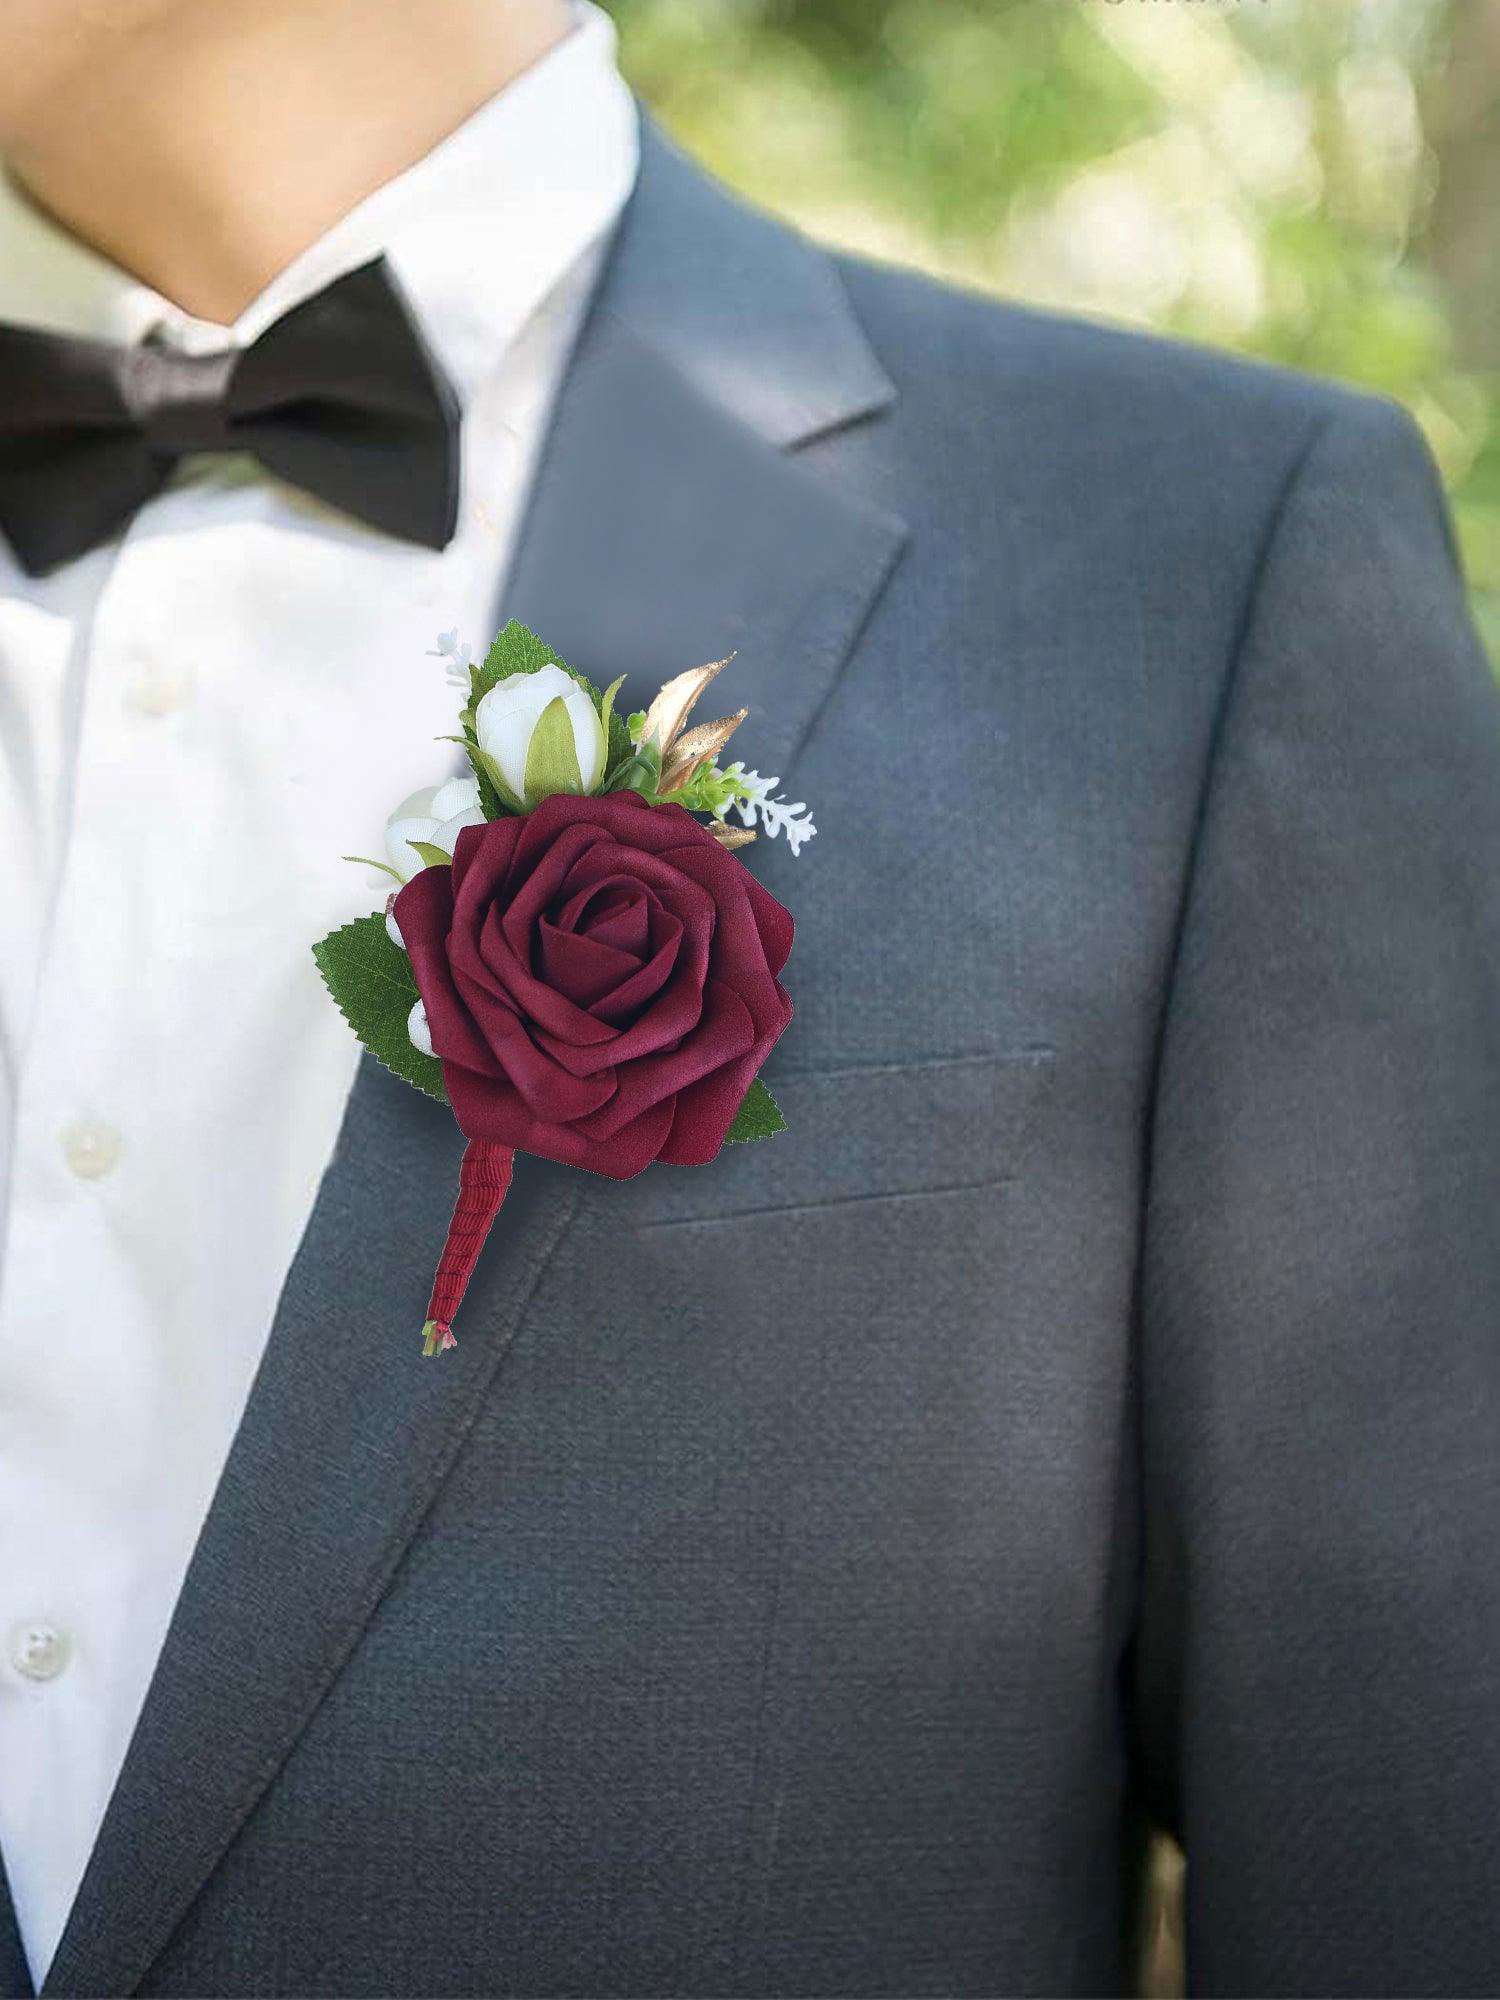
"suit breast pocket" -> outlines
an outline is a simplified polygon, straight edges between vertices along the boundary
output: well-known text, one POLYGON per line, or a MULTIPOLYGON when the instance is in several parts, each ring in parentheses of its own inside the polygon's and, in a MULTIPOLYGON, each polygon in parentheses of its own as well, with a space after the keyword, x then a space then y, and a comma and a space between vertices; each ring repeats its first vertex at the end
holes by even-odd
POLYGON ((654 1168, 631 1187, 630 1220, 635 1229, 654 1232, 803 1214, 835 1227, 836 1211, 983 1192, 1016 1177, 1023 1169, 1027 1126, 1051 1067, 1052 1051, 1038 1046, 996 1054, 960 1054, 868 1063, 831 1061, 817 1067, 789 1067, 767 1074, 787 1122, 787 1130, 766 1141, 729 1145, 708 1168, 654 1168))

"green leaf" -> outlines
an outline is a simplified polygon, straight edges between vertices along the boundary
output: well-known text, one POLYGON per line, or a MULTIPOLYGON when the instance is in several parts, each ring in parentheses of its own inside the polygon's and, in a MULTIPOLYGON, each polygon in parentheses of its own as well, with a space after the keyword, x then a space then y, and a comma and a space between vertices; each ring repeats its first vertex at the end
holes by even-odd
POLYGON ((661 757, 659 746, 653 741, 620 762, 608 775, 604 789, 611 792, 630 788, 650 798, 655 798, 661 775, 661 757))
POLYGON ((363 1045, 387 1068, 441 1102, 447 1103, 440 1062, 413 1047, 407 1031, 407 1019, 419 995, 408 957, 389 937, 383 914, 373 914, 334 931, 313 947, 314 958, 336 1004, 363 1045))
POLYGON ((516 674, 533 672, 550 663, 561 666, 583 684, 588 686, 581 675, 572 672, 536 634, 517 621, 511 620, 495 638, 482 665, 472 669, 471 688, 471 705, 476 709, 482 696, 502 681, 516 674))
MULTIPOLYGON (((615 754, 614 745, 618 721, 614 713, 615 698, 626 677, 622 674, 605 690, 601 708, 601 718, 603 723, 606 751, 606 767, 615 754)), ((604 789, 601 781, 600 790, 604 789)))
POLYGON ((671 796, 687 810, 695 812, 712 811, 717 802, 716 796, 707 782, 714 768, 711 758, 706 758, 693 767, 687 779, 675 788, 671 796))
POLYGON ((501 799, 491 778, 482 755, 474 745, 469 745, 468 750, 470 765, 477 783, 480 807, 487 820, 492 820, 506 815, 508 810, 501 799))
POLYGON ((746 1142, 767 1138, 786 1129, 786 1122, 769 1088, 758 1077, 751 1085, 726 1135, 726 1142, 746 1142))
POLYGON ((400 886, 404 882, 398 871, 388 863, 368 857, 353 855, 346 855, 341 858, 348 862, 369 867, 390 875, 400 886))
POLYGON ((478 788, 480 809, 486 820, 523 813, 525 809, 504 784, 497 765, 479 746, 466 710, 463 735, 442 735, 434 740, 455 743, 464 749, 478 788))
POLYGON ((652 789, 652 781, 649 769, 641 758, 631 757, 618 764, 607 774, 602 790, 606 793, 613 793, 626 789, 634 790, 644 794, 652 789))
POLYGON ((548 703, 535 724, 527 751, 524 782, 525 795, 529 805, 536 805, 542 798, 559 793, 580 794, 583 788, 572 724, 565 699, 558 695, 548 703))
POLYGON ((481 810, 491 819, 503 816, 524 814, 526 807, 511 791, 504 781, 496 761, 476 744, 467 745, 470 764, 478 783, 481 810))
POLYGON ((452 856, 442 849, 430 843, 413 838, 408 843, 426 866, 450 866, 452 861, 452 856))

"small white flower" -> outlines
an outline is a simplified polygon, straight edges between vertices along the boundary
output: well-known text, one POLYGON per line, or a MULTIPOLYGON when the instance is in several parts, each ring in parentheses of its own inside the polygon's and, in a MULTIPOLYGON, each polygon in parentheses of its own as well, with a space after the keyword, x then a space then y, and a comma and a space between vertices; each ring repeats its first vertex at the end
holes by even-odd
POLYGON ((544 709, 561 696, 573 729, 573 739, 584 793, 593 793, 604 774, 607 747, 602 722, 589 692, 553 663, 532 672, 515 674, 501 681, 481 698, 474 713, 474 728, 481 749, 492 759, 505 785, 518 801, 525 798, 525 771, 533 733, 544 709))
POLYGON ((428 650, 428 656, 444 658, 447 662, 444 679, 467 692, 470 683, 471 647, 459 641, 457 629, 453 628, 438 635, 436 646, 428 650))
POLYGON ((434 1051, 424 1003, 420 998, 413 1006, 408 1016, 407 1031, 412 1045, 422 1054, 432 1056, 434 1051))
POLYGON ((385 843, 388 860, 404 884, 427 864, 410 844, 417 839, 452 856, 458 833, 466 826, 484 824, 477 783, 471 776, 460 776, 414 793, 399 806, 386 825, 385 843))

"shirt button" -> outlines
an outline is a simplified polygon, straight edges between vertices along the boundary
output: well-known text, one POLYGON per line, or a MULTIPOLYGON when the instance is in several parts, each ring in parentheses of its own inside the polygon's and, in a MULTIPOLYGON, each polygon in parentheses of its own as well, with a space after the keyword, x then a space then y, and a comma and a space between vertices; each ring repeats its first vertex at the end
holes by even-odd
POLYGON ((20 1622, 11 1627, 8 1639, 9 1656, 14 1669, 26 1678, 37 1681, 50 1680, 62 1672, 68 1661, 71 1646, 66 1633, 49 1623, 34 1620, 20 1622))
POLYGON ((119 1133, 112 1127, 99 1121, 83 1119, 71 1124, 62 1135, 64 1156, 69 1169, 80 1178, 97 1179, 109 1173, 118 1160, 122 1143, 119 1133))
POLYGON ((132 705, 145 716, 164 717, 182 710, 189 703, 193 690, 193 675, 188 665, 159 662, 142 669, 131 684, 129 694, 132 705))

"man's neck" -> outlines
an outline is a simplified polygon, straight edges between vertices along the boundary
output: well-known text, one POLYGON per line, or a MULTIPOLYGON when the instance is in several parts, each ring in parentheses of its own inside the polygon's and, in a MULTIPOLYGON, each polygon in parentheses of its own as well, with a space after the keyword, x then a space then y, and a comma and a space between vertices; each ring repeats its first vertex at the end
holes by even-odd
POLYGON ((289 262, 373 190, 417 161, 483 103, 564 37, 573 23, 568 0, 209 0, 208 4, 168 9, 121 43, 48 106, 46 129, 12 145, 9 168, 35 201, 83 240, 197 317, 227 324, 289 262))

